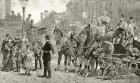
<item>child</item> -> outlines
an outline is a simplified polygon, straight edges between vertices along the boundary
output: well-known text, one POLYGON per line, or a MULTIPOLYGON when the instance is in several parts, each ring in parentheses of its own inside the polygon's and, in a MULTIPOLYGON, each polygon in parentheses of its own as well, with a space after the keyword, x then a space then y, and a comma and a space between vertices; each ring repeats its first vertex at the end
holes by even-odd
POLYGON ((25 62, 25 74, 29 76, 31 75, 30 70, 31 72, 32 64, 32 60, 33 52, 31 50, 29 45, 27 45, 27 49, 25 62))

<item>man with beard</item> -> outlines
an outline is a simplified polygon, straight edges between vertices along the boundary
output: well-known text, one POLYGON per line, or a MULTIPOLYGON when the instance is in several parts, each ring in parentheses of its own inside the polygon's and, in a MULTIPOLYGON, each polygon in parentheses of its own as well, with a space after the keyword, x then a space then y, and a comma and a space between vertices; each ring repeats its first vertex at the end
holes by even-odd
POLYGON ((54 53, 54 50, 51 43, 50 42, 50 37, 48 34, 46 37, 45 35, 46 42, 43 48, 42 47, 43 52, 43 56, 42 56, 44 68, 44 73, 42 77, 52 78, 51 77, 51 70, 50 66, 51 58, 51 54, 54 53), (47 74, 48 74, 48 75, 47 76, 47 74))

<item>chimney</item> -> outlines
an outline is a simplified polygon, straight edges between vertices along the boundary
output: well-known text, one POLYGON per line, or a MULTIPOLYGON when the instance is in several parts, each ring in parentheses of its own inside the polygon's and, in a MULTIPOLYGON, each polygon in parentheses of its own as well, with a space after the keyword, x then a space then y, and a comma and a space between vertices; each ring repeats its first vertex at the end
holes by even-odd
POLYGON ((45 12, 45 20, 47 17, 48 11, 46 9, 45 12))
POLYGON ((41 16, 41 22, 43 19, 43 13, 41 11, 40 18, 41 16))

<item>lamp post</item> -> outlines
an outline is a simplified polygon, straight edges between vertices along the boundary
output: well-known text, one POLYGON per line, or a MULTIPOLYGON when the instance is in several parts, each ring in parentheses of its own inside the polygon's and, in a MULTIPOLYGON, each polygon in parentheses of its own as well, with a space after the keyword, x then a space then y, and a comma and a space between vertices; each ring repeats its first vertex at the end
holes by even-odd
POLYGON ((20 4, 21 4, 23 16, 22 23, 22 38, 23 36, 24 30, 25 18, 25 11, 27 4, 28 0, 19 0, 20 4))

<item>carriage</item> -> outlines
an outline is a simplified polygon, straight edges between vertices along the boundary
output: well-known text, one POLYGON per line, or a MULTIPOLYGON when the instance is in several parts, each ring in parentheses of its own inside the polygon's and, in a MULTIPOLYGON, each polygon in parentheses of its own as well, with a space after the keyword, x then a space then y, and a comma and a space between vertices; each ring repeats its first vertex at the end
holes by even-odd
MULTIPOLYGON (((124 75, 132 73, 135 73, 136 75, 140 75, 140 42, 136 40, 132 37, 133 38, 133 42, 132 43, 127 45, 128 46, 124 46, 120 43, 114 44, 111 42, 114 48, 114 50, 112 54, 111 55, 107 53, 105 53, 103 57, 101 57, 104 62, 106 62, 103 64, 106 64, 111 65, 105 68, 107 69, 110 68, 109 70, 111 71, 117 73, 115 72, 119 73, 116 75, 124 75), (111 66, 114 67, 114 68, 115 69, 111 70, 111 66), (112 57, 107 57, 110 56, 112 57)), ((107 72, 108 71, 104 72, 107 73, 107 72)), ((106 75, 108 74, 103 74, 106 75)))
MULTIPOLYGON (((100 68, 104 63, 105 65, 106 64, 104 68, 107 70, 106 72, 110 70, 112 72, 116 72, 119 74, 117 75, 122 75, 131 73, 135 73, 135 74, 139 75, 140 65, 140 42, 137 42, 139 41, 133 39, 133 47, 130 46, 132 45, 124 46, 123 45, 119 43, 117 44, 113 44, 112 38, 114 38, 113 34, 115 33, 113 32, 114 33, 110 32, 109 31, 109 36, 107 33, 106 35, 108 36, 103 38, 104 42, 104 44, 107 44, 106 41, 110 43, 114 49, 112 53, 108 52, 110 53, 107 52, 102 55, 104 56, 99 57, 99 60, 98 58, 97 62, 94 61, 96 59, 92 58, 89 62, 91 61, 91 63, 87 64, 91 67, 95 67, 90 69, 94 70, 92 69, 96 70, 95 63, 98 63, 99 63, 100 68), (100 63, 101 61, 102 65, 100 65, 100 63), (112 68, 113 66, 114 68, 114 69, 112 68), (93 64, 92 62, 93 61, 93 64), (111 66, 108 66, 109 65, 111 66), (108 69, 109 68, 111 69, 108 69)), ((119 32, 123 30, 118 30, 119 33, 124 35, 125 36, 127 35, 125 34, 123 33, 125 32, 119 32)), ((90 51, 92 57, 93 56, 95 55, 91 52, 90 51)), ((109 48, 108 47, 106 48, 105 46, 105 50, 109 48)), ((78 59, 80 57, 76 57, 78 61, 78 59)), ((85 34, 85 30, 83 30, 84 32, 85 34)), ((86 70, 85 67, 84 70, 86 70)), ((116 29, 116 31, 115 34, 117 31, 116 29)), ((98 54, 101 55, 103 54, 98 54)), ((93 71, 96 72, 98 71, 93 71)), ((108 74, 103 74, 106 75, 108 74)), ((98 55, 97 53, 96 55, 98 55)))

